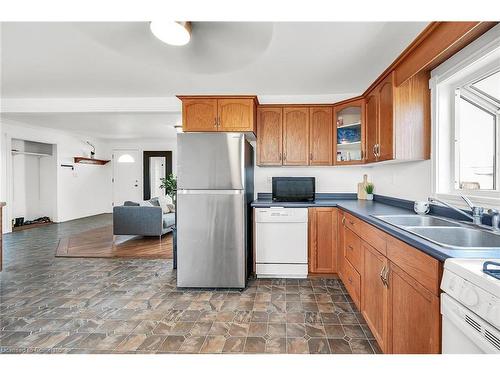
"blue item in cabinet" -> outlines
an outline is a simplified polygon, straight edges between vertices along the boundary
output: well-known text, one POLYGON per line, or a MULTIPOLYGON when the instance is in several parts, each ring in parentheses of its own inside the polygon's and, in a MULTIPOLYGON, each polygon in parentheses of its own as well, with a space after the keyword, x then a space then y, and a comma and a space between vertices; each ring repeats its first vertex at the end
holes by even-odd
POLYGON ((338 128, 337 131, 337 142, 338 144, 345 143, 350 143, 357 142, 361 141, 361 130, 360 125, 356 127, 338 128))

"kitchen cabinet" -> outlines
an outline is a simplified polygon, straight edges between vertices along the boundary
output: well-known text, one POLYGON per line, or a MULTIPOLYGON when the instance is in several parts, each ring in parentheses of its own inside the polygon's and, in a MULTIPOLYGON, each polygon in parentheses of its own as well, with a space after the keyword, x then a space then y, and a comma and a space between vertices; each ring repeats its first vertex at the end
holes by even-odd
POLYGON ((354 302, 360 309, 362 314, 383 352, 407 354, 416 353, 440 353, 440 343, 439 283, 442 273, 442 264, 437 260, 401 241, 387 234, 349 213, 341 211, 341 224, 339 228, 339 236, 343 251, 343 256, 339 263, 339 275, 354 302))
POLYGON ((424 160, 430 158, 430 92, 428 87, 429 73, 424 71, 417 74, 409 79, 399 86, 394 86, 394 72, 390 73, 372 90, 366 96, 366 162, 371 162, 391 160, 405 161, 414 160, 424 160))
POLYGON ((377 89, 378 91, 378 131, 376 151, 377 155, 376 156, 378 161, 390 160, 393 159, 393 131, 394 127, 393 104, 393 75, 389 74, 380 84, 377 89))
POLYGON ((255 132, 255 116, 256 108, 254 98, 243 99, 237 98, 223 98, 218 100, 218 117, 219 121, 218 126, 218 131, 229 132, 255 132))
POLYGON ((355 164, 359 164, 364 162, 365 153, 365 100, 362 98, 347 101, 334 106, 334 126, 333 143, 334 165, 355 164))
POLYGON ((309 107, 284 107, 283 112, 283 165, 303 166, 309 164, 309 107))
POLYGON ((216 131, 225 132, 256 132, 256 116, 257 100, 255 96, 192 96, 177 96, 182 102, 183 131, 188 132, 212 132, 216 131))
POLYGON ((183 131, 187 132, 196 131, 217 131, 217 99, 207 98, 203 98, 191 99, 187 98, 182 100, 182 111, 183 131))
POLYGON ((331 274, 337 272, 338 226, 338 209, 331 207, 315 207, 308 210, 309 218, 309 273, 318 274, 331 274))
POLYGON ((310 107, 310 156, 309 165, 319 166, 332 165, 333 160, 332 157, 333 150, 332 145, 333 117, 332 107, 310 107))
POLYGON ((388 278, 390 326, 391 334, 389 338, 388 347, 390 353, 399 354, 436 354, 440 353, 440 322, 439 297, 427 290, 412 278, 398 266, 391 262, 388 278))
POLYGON ((363 263, 361 307, 362 314, 383 352, 388 352, 388 310, 389 306, 388 297, 388 286, 384 279, 388 264, 387 258, 385 257, 363 240, 361 244, 361 249, 363 256, 363 263))
POLYGON ((280 107, 259 107, 257 111, 257 165, 270 166, 282 165, 282 148, 283 126, 283 109, 280 107))

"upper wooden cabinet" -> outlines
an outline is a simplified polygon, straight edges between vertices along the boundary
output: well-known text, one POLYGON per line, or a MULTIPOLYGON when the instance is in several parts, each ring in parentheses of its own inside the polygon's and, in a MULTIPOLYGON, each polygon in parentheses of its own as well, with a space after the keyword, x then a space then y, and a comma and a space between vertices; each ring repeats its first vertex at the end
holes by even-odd
POLYGON ((182 100, 182 112, 183 130, 187 132, 194 131, 217 131, 217 99, 207 98, 199 98, 193 99, 187 98, 182 100))
POLYGON ((309 111, 310 117, 310 153, 309 164, 312 165, 322 166, 327 165, 332 165, 332 156, 333 150, 332 146, 333 114, 332 107, 310 107, 309 111))
POLYGON ((378 94, 375 90, 366 97, 366 104, 365 108, 366 116, 366 142, 365 140, 366 150, 365 161, 368 163, 374 162, 377 160, 376 155, 376 149, 378 133, 378 94))
POLYGON ((256 132, 256 108, 257 102, 256 97, 252 96, 223 97, 205 96, 196 96, 192 97, 186 96, 178 96, 182 103, 183 130, 186 132, 209 132, 213 131, 230 132, 256 132))
POLYGON ((393 137, 394 123, 393 108, 394 104, 393 87, 393 77, 391 73, 384 81, 383 80, 377 88, 378 94, 378 138, 377 153, 376 157, 380 161, 393 159, 393 137))
POLYGON ((284 107, 283 112, 283 165, 309 165, 309 107, 284 107))
POLYGON ((337 272, 338 228, 338 209, 331 207, 319 207, 317 208, 309 208, 309 272, 317 274, 331 274, 337 272))
POLYGON ((392 72, 371 91, 366 95, 366 162, 393 160, 422 160, 430 158, 430 92, 428 86, 429 72, 421 72, 410 78, 397 88, 394 84, 394 72, 392 72))
POLYGON ((259 107, 257 111, 257 165, 268 166, 282 165, 282 148, 283 126, 283 109, 280 107, 259 107))
POLYGON ((365 150, 365 102, 362 98, 344 102, 334 107, 334 124, 333 143, 334 165, 353 164, 359 164, 364 162, 365 150))

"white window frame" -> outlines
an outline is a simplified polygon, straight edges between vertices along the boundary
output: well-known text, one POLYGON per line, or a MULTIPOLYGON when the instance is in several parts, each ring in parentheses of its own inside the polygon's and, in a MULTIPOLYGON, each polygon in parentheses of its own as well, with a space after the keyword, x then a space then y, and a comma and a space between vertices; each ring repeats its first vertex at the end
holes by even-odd
POLYGON ((497 25, 478 39, 443 63, 432 71, 430 83, 432 110, 432 191, 433 195, 450 203, 466 207, 459 195, 468 195, 475 204, 490 208, 500 208, 500 114, 499 107, 476 90, 470 87, 474 83, 500 69, 500 25, 497 25), (496 172, 495 190, 473 190, 457 189, 455 183, 458 177, 457 146, 455 142, 458 136, 457 107, 458 94, 496 116, 496 160, 495 164, 496 172))

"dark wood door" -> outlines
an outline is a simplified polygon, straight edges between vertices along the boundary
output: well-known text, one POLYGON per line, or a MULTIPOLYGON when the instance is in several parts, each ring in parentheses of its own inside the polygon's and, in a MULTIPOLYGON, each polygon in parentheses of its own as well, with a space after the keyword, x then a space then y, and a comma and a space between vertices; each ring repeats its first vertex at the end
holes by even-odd
POLYGON ((338 246, 337 237, 338 217, 336 208, 328 207, 309 208, 309 273, 316 273, 329 274, 337 272, 337 252, 338 246))
POLYGON ((389 75, 385 80, 381 82, 378 89, 379 93, 379 119, 378 126, 379 130, 378 137, 378 160, 389 160, 393 159, 393 148, 394 144, 393 137, 394 124, 393 107, 393 84, 392 75, 389 75))
POLYGON ((366 149, 366 153, 365 158, 366 162, 375 162, 377 159, 376 154, 376 150, 378 130, 378 97, 377 93, 373 92, 367 96, 366 101, 365 113, 366 123, 365 129, 366 149))
POLYGON ((224 98, 222 99, 218 99, 218 131, 229 132, 251 132, 255 131, 254 126, 254 115, 255 103, 253 99, 243 98, 224 98))
POLYGON ((389 302, 390 309, 389 316, 390 338, 388 344, 389 348, 389 352, 396 354, 438 354, 440 351, 440 321, 439 298, 430 292, 417 282, 405 272, 391 262, 389 264, 390 270, 388 278, 389 302))
POLYGON ((332 107, 310 107, 310 156, 309 165, 331 165, 333 162, 332 154, 333 150, 332 144, 333 118, 333 114, 332 107))
POLYGON ((182 99, 182 105, 183 129, 185 132, 198 131, 217 131, 217 99, 207 98, 194 98, 192 99, 182 99))
POLYGON ((259 107, 257 111, 257 164, 263 166, 282 165, 282 148, 283 126, 283 119, 282 108, 278 107, 266 108, 259 107))
POLYGON ((309 165, 309 107, 284 107, 283 112, 284 119, 283 124, 284 133, 283 144, 284 153, 283 154, 283 165, 309 165))
POLYGON ((363 241, 361 243, 361 249, 363 256, 363 263, 362 284, 361 291, 362 295, 361 300, 361 312, 380 347, 383 352, 387 352, 388 324, 388 290, 382 278, 387 266, 387 259, 375 249, 363 241))

